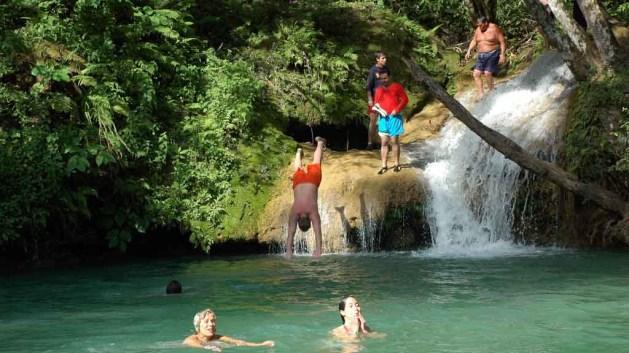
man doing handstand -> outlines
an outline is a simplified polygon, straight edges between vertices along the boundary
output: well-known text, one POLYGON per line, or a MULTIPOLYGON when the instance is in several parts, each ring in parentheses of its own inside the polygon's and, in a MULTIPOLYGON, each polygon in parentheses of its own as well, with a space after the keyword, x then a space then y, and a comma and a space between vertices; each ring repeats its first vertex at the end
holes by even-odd
POLYGON ((321 165, 323 152, 326 142, 322 137, 316 137, 316 143, 317 143, 312 162, 303 169, 302 164, 303 151, 300 147, 295 155, 294 165, 293 186, 294 200, 289 217, 287 243, 287 258, 293 255, 293 241, 297 225, 304 233, 311 227, 311 223, 315 234, 315 248, 311 255, 317 257, 321 255, 322 240, 321 229, 321 222, 318 210, 318 188, 322 180, 321 165))

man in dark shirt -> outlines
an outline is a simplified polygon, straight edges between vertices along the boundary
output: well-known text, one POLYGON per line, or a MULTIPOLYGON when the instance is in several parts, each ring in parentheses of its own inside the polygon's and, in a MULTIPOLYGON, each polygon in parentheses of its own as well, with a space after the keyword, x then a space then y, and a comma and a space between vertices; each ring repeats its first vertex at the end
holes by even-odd
POLYGON ((368 102, 368 114, 370 119, 369 126, 367 148, 371 148, 375 149, 381 147, 377 144, 373 143, 373 138, 376 134, 376 125, 378 114, 372 110, 374 103, 375 92, 376 88, 382 85, 382 82, 379 78, 379 72, 384 72, 389 73, 386 63, 387 59, 385 54, 382 52, 377 52, 375 55, 376 62, 369 70, 366 87, 368 102))

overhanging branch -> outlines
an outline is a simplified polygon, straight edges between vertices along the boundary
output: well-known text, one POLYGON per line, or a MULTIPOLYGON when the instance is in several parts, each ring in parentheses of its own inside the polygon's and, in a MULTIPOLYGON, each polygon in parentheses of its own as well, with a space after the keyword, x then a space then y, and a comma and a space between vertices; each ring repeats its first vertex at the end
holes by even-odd
POLYGON ((431 93, 445 105, 453 114, 459 120, 488 144, 521 167, 537 174, 563 188, 594 202, 604 209, 617 213, 625 219, 629 219, 629 204, 618 195, 595 184, 581 182, 575 175, 567 172, 553 164, 539 159, 527 152, 516 143, 500 133, 487 127, 477 119, 459 102, 452 97, 414 62, 406 57, 402 59, 408 66, 415 80, 425 85, 431 93))

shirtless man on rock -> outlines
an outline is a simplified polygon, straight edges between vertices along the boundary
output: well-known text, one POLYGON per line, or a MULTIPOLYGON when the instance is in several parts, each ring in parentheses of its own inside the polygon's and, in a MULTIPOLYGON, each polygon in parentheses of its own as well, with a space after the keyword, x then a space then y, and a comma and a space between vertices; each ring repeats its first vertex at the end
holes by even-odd
POLYGON ((494 89, 493 77, 498 71, 498 64, 503 64, 505 60, 506 41, 503 32, 496 24, 492 23, 485 17, 480 17, 477 21, 477 26, 465 56, 466 61, 470 59, 472 50, 477 46, 478 52, 477 61, 474 67, 473 75, 477 92, 477 101, 484 96, 484 89, 481 76, 484 76, 487 82, 487 88, 489 92, 494 89))

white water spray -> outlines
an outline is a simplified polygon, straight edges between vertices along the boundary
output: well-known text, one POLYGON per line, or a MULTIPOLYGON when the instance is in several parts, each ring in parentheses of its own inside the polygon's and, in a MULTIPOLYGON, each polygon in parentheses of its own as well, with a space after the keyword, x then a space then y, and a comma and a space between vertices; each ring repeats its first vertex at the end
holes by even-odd
MULTIPOLYGON (((519 166, 492 148, 457 120, 451 119, 444 128, 440 137, 410 151, 409 156, 413 158, 426 153, 435 161, 426 165, 424 173, 430 193, 427 214, 434 245, 426 254, 437 256, 492 256, 518 253, 523 247, 513 244, 513 204, 519 186, 526 176, 519 166)), ((561 134, 569 96, 574 85, 573 76, 557 54, 544 54, 532 65, 529 70, 510 82, 499 87, 490 95, 476 105, 470 112, 486 125, 513 140, 530 153, 550 161, 554 160, 556 146, 561 134)))

